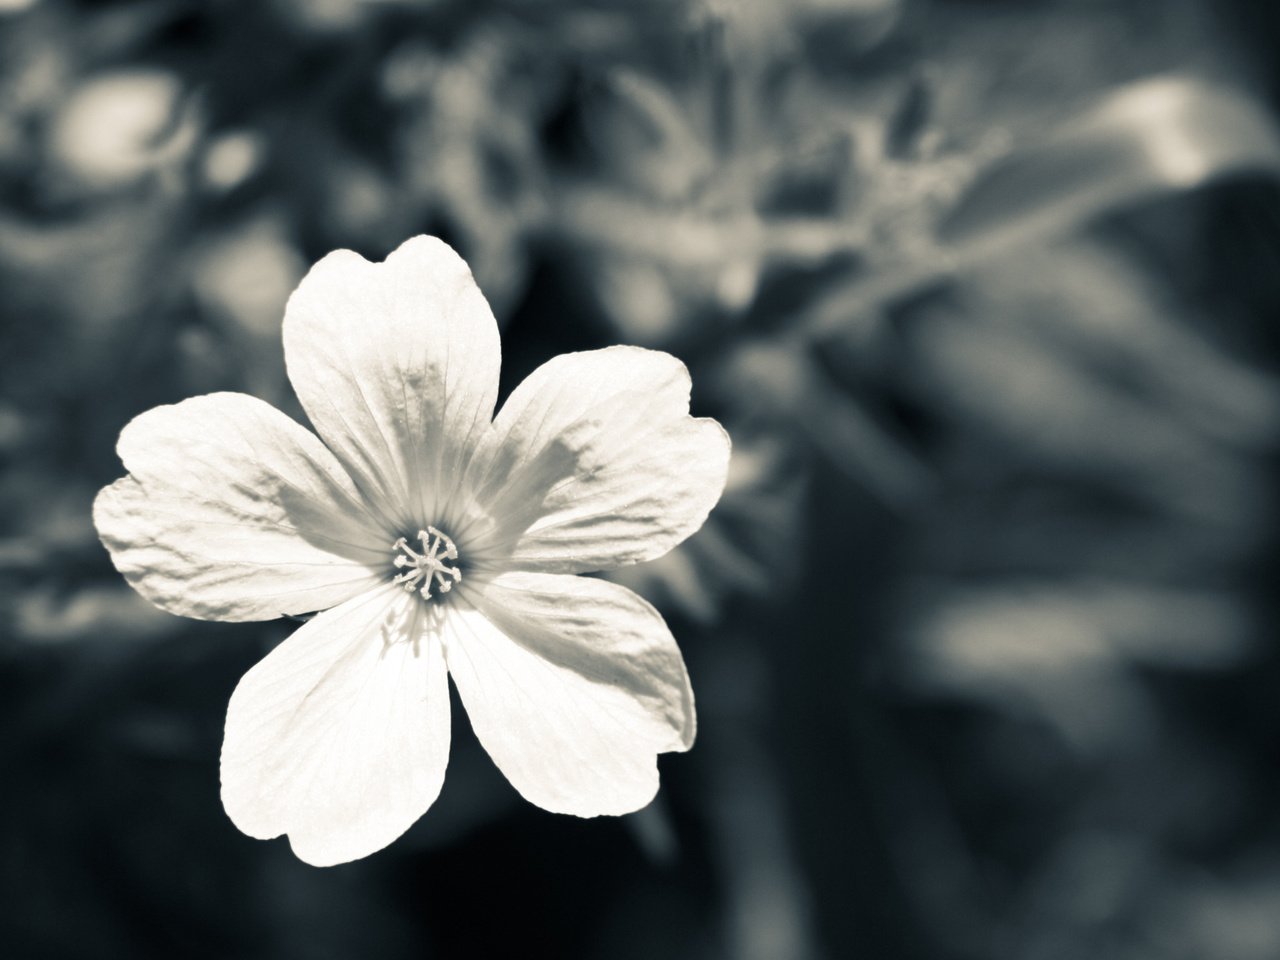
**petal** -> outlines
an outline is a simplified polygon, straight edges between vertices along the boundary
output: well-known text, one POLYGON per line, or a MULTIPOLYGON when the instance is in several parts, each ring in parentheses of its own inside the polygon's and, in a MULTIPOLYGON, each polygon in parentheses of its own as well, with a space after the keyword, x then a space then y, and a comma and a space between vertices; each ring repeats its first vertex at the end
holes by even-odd
POLYGON ((369 496, 377 499, 401 533, 408 534, 426 524, 448 522, 441 514, 461 480, 461 468, 474 441, 489 428, 496 400, 501 351, 496 323, 465 262, 441 240, 423 236, 408 240, 382 263, 371 263, 347 249, 331 253, 314 266, 287 303, 283 334, 288 375, 314 427, 369 496))
POLYGON ((533 372, 508 398, 472 464, 471 481, 477 500, 510 521, 481 544, 482 553, 496 552, 495 540, 504 535, 513 539, 508 562, 521 567, 552 572, 580 572, 604 569, 659 557, 699 528, 722 493, 728 469, 729 438, 718 422, 688 416, 690 383, 685 365, 668 354, 629 346, 558 356, 533 372), (557 445, 573 454, 570 471, 548 471, 548 455, 557 445), (524 512, 511 513, 505 505, 524 504, 524 512), (538 507, 530 516, 528 504, 538 507))
POLYGON ((526 799, 547 810, 586 817, 631 812, 649 803, 658 788, 657 753, 688 750, 696 733, 693 697, 681 653, 661 616, 644 600, 625 588, 598 579, 534 573, 508 573, 480 586, 468 585, 446 615, 442 629, 448 666, 477 737, 506 777, 526 799))
POLYGON ((277 647, 242 678, 229 703, 221 765, 223 805, 232 821, 246 834, 266 840, 287 833, 295 854, 307 862, 321 867, 363 857, 389 844, 408 829, 434 802, 443 782, 450 741, 447 674, 438 635, 424 629, 424 604, 415 596, 385 584, 314 618, 277 647))
POLYGON ((340 466, 314 435, 271 406, 248 395, 226 393, 203 396, 147 411, 123 429, 116 449, 130 474, 101 491, 94 504, 94 521, 116 567, 144 597, 168 612, 205 619, 259 620, 327 608, 373 586, 390 557, 390 540, 360 506, 359 494, 340 466))

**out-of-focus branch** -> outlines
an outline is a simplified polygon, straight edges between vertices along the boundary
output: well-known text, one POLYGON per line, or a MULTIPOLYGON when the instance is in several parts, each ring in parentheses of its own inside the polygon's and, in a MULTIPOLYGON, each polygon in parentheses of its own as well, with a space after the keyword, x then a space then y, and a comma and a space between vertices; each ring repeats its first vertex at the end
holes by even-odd
POLYGON ((1270 116, 1250 96, 1191 78, 1174 76, 1147 80, 1124 87, 1044 139, 1012 149, 981 172, 936 224, 936 240, 898 264, 862 273, 808 317, 802 333, 814 337, 845 327, 852 319, 870 314, 878 307, 1013 248, 1067 234, 1103 214, 1163 195, 1195 189, 1229 177, 1253 174, 1280 178, 1280 134, 1270 116))

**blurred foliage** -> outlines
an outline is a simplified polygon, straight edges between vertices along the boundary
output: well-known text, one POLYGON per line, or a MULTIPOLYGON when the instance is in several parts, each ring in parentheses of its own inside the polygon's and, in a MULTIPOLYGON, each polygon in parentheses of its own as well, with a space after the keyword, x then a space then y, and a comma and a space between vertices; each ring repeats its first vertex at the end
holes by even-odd
POLYGON ((586 956, 616 958, 1054 958, 1268 960, 1280 954, 1280 723, 1274 601, 1276 448, 1280 435, 1280 282, 1273 12, 1259 0, 1035 0, 640 0, 267 0, 0 0, 0 757, 0 954, 18 957, 586 956), (654 807, 620 820, 580 822, 531 809, 502 781, 455 712, 456 744, 442 800, 400 843, 367 861, 319 872, 235 831, 218 807, 217 760, 224 706, 237 677, 292 626, 191 624, 152 610, 114 575, 88 519, 93 492, 120 472, 111 448, 122 424, 149 406, 216 389, 247 390, 301 416, 284 377, 278 330, 284 302, 309 263, 336 246, 377 258, 418 231, 441 234, 465 254, 506 329, 505 389, 553 353, 625 341, 673 350, 693 367, 696 407, 725 421, 736 441, 729 490, 705 529, 668 557, 615 575, 662 606, 685 649, 700 702, 700 742, 689 755, 663 758, 664 789, 654 807))

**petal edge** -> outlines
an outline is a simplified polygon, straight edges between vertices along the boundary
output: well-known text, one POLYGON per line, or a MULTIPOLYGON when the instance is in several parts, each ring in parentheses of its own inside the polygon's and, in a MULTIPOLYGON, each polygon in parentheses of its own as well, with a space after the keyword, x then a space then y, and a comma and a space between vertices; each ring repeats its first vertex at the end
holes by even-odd
POLYGON ((629 813, 649 803, 658 788, 657 754, 687 750, 694 740, 696 724, 692 690, 680 651, 660 615, 644 600, 623 587, 593 578, 533 573, 509 573, 463 591, 467 603, 449 610, 443 629, 448 666, 476 734, 501 771, 527 800, 549 811, 586 817, 629 813))
POLYGON ((359 494, 343 470, 316 437, 272 406, 247 395, 226 393, 196 397, 138 415, 122 431, 117 450, 130 474, 99 491, 93 507, 94 523, 117 568, 146 599, 172 613, 204 619, 260 620, 330 607, 375 584, 387 555, 375 546, 386 537, 360 506, 359 494))
POLYGON ((443 783, 449 748, 449 700, 445 666, 439 639, 422 631, 421 602, 393 586, 384 585, 314 618, 279 645, 242 678, 229 702, 221 764, 222 800, 229 817, 243 833, 266 840, 286 833, 299 859, 323 867, 364 857, 396 840, 433 804, 443 783))

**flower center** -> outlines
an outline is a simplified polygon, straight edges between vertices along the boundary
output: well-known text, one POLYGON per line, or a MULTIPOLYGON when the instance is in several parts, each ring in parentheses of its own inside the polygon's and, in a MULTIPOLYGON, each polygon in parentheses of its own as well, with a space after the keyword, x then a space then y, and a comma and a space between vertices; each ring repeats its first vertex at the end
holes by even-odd
POLYGON ((400 538, 392 545, 395 551, 394 566, 405 570, 394 578, 394 583, 403 585, 406 591, 418 590, 424 599, 431 599, 433 583, 440 593, 448 593, 455 583, 462 579, 462 573, 459 567, 445 562, 458 559, 458 552, 455 544, 448 536, 431 525, 417 533, 422 545, 422 552, 418 553, 410 546, 405 537, 400 538))

